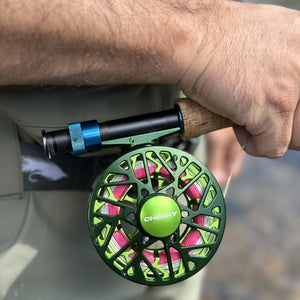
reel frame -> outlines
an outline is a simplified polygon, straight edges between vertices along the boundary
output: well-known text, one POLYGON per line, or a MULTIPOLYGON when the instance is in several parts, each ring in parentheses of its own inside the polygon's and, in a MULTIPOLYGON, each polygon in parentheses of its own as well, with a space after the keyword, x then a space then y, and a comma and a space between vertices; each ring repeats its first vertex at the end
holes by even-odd
POLYGON ((217 182, 209 170, 192 156, 180 150, 164 147, 145 147, 163 136, 179 134, 184 141, 218 129, 235 125, 230 120, 215 114, 189 99, 177 99, 174 109, 99 123, 95 120, 72 123, 67 128, 50 132, 42 131, 44 150, 49 159, 53 156, 71 152, 76 155, 98 151, 103 147, 120 146, 132 149, 113 163, 95 180, 89 199, 88 213, 90 234, 97 251, 103 259, 115 272, 132 281, 148 285, 166 285, 181 281, 193 275, 208 263, 218 248, 224 232, 226 215, 223 194, 217 182), (138 175, 140 165, 144 166, 142 176, 138 175), (168 208, 160 212, 160 203, 168 208), (157 225, 144 224, 150 220, 157 225), (133 226, 132 232, 126 227, 133 226))
POLYGON ((148 285, 166 285, 175 283, 188 278, 204 267, 211 259, 219 247, 225 228, 226 210, 222 191, 214 177, 207 167, 191 155, 180 150, 167 147, 153 146, 149 147, 139 147, 123 155, 108 167, 95 181, 89 199, 88 211, 89 229, 92 241, 98 253, 108 266, 122 277, 137 283, 148 285), (152 198, 160 195, 171 198, 178 205, 181 215, 180 224, 171 235, 160 237, 156 237, 146 232, 139 217, 143 205, 152 198))

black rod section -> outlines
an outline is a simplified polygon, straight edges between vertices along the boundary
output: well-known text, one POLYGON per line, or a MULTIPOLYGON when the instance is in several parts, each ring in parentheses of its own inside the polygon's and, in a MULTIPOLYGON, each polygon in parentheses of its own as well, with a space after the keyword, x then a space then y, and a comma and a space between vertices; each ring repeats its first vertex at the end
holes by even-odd
POLYGON ((172 128, 179 127, 178 111, 174 108, 166 111, 154 113, 131 117, 119 120, 115 120, 101 123, 99 123, 99 127, 102 141, 107 141, 125 137, 153 132, 172 128))
POLYGON ((60 130, 49 132, 42 131, 44 150, 47 156, 50 158, 55 155, 72 152, 72 145, 69 130, 67 129, 62 129, 64 130, 60 130))
MULTIPOLYGON (((98 123, 101 139, 103 141, 107 141, 142 134, 174 128, 181 127, 181 122, 179 116, 179 111, 177 107, 169 110, 147 114, 110 121, 98 123)), ((45 152, 49 158, 55 155, 72 152, 73 151, 69 128, 50 132, 42 131, 44 148, 45 152)), ((101 147, 99 144, 99 151, 101 147)))

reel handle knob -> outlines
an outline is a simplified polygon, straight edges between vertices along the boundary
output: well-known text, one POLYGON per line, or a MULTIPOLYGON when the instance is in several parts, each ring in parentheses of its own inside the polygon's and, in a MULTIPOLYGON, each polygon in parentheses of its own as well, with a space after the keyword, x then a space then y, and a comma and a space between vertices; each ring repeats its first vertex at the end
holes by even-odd
POLYGON ((182 139, 185 140, 205 134, 209 132, 228 127, 237 126, 232 121, 222 116, 212 112, 190 99, 177 99, 176 103, 179 107, 181 112, 184 131, 182 135, 182 139))

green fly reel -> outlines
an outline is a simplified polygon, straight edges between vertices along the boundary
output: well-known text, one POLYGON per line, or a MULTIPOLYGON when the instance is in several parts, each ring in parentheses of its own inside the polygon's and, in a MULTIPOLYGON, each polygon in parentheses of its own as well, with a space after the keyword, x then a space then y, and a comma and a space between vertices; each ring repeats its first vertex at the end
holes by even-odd
POLYGON ((169 110, 99 123, 95 120, 69 124, 67 129, 42 133, 45 152, 50 159, 54 155, 71 152, 76 155, 97 151, 103 147, 122 146, 133 149, 112 163, 95 181, 89 199, 88 215, 90 235, 98 253, 110 268, 125 278, 135 282, 147 285, 167 285, 187 279, 205 266, 215 253, 220 244, 225 229, 225 206, 222 192, 211 172, 200 162, 188 153, 171 148, 154 146, 155 141, 162 137, 178 134, 185 140, 222 128, 233 125, 231 121, 211 112, 189 99, 178 99, 174 107, 169 110))
POLYGON ((112 163, 95 181, 90 195, 88 213, 90 235, 97 251, 109 267, 126 279, 145 285, 163 285, 172 284, 188 278, 204 267, 214 255, 221 242, 225 226, 225 206, 222 192, 216 180, 210 171, 202 163, 186 152, 168 147, 151 146, 136 149, 124 155, 112 163))

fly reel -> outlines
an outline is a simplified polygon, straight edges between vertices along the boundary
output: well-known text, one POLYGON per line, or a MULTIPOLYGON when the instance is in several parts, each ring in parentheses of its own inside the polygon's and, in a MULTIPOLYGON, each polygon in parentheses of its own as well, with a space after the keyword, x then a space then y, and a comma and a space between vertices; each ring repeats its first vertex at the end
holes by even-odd
POLYGON ((175 283, 190 277, 204 267, 215 253, 221 241, 225 226, 225 206, 222 191, 212 174, 202 163, 186 152, 168 147, 151 146, 137 149, 124 155, 110 165, 95 181, 89 200, 88 217, 90 234, 96 250, 109 267, 126 279, 146 285, 165 285, 175 283))
POLYGON ((96 250, 109 267, 126 279, 146 285, 165 285, 175 283, 190 277, 205 266, 215 253, 221 241, 225 226, 225 206, 222 192, 211 172, 199 161, 189 154, 180 150, 166 147, 152 146, 159 137, 180 133, 184 140, 215 130, 233 125, 231 121, 209 111, 188 99, 180 99, 172 110, 100 123, 95 120, 69 124, 68 129, 42 133, 45 152, 50 159, 54 155, 71 152, 76 155, 100 150, 104 147, 119 145, 134 148, 114 162, 95 180, 89 199, 88 216, 90 234, 96 250))

